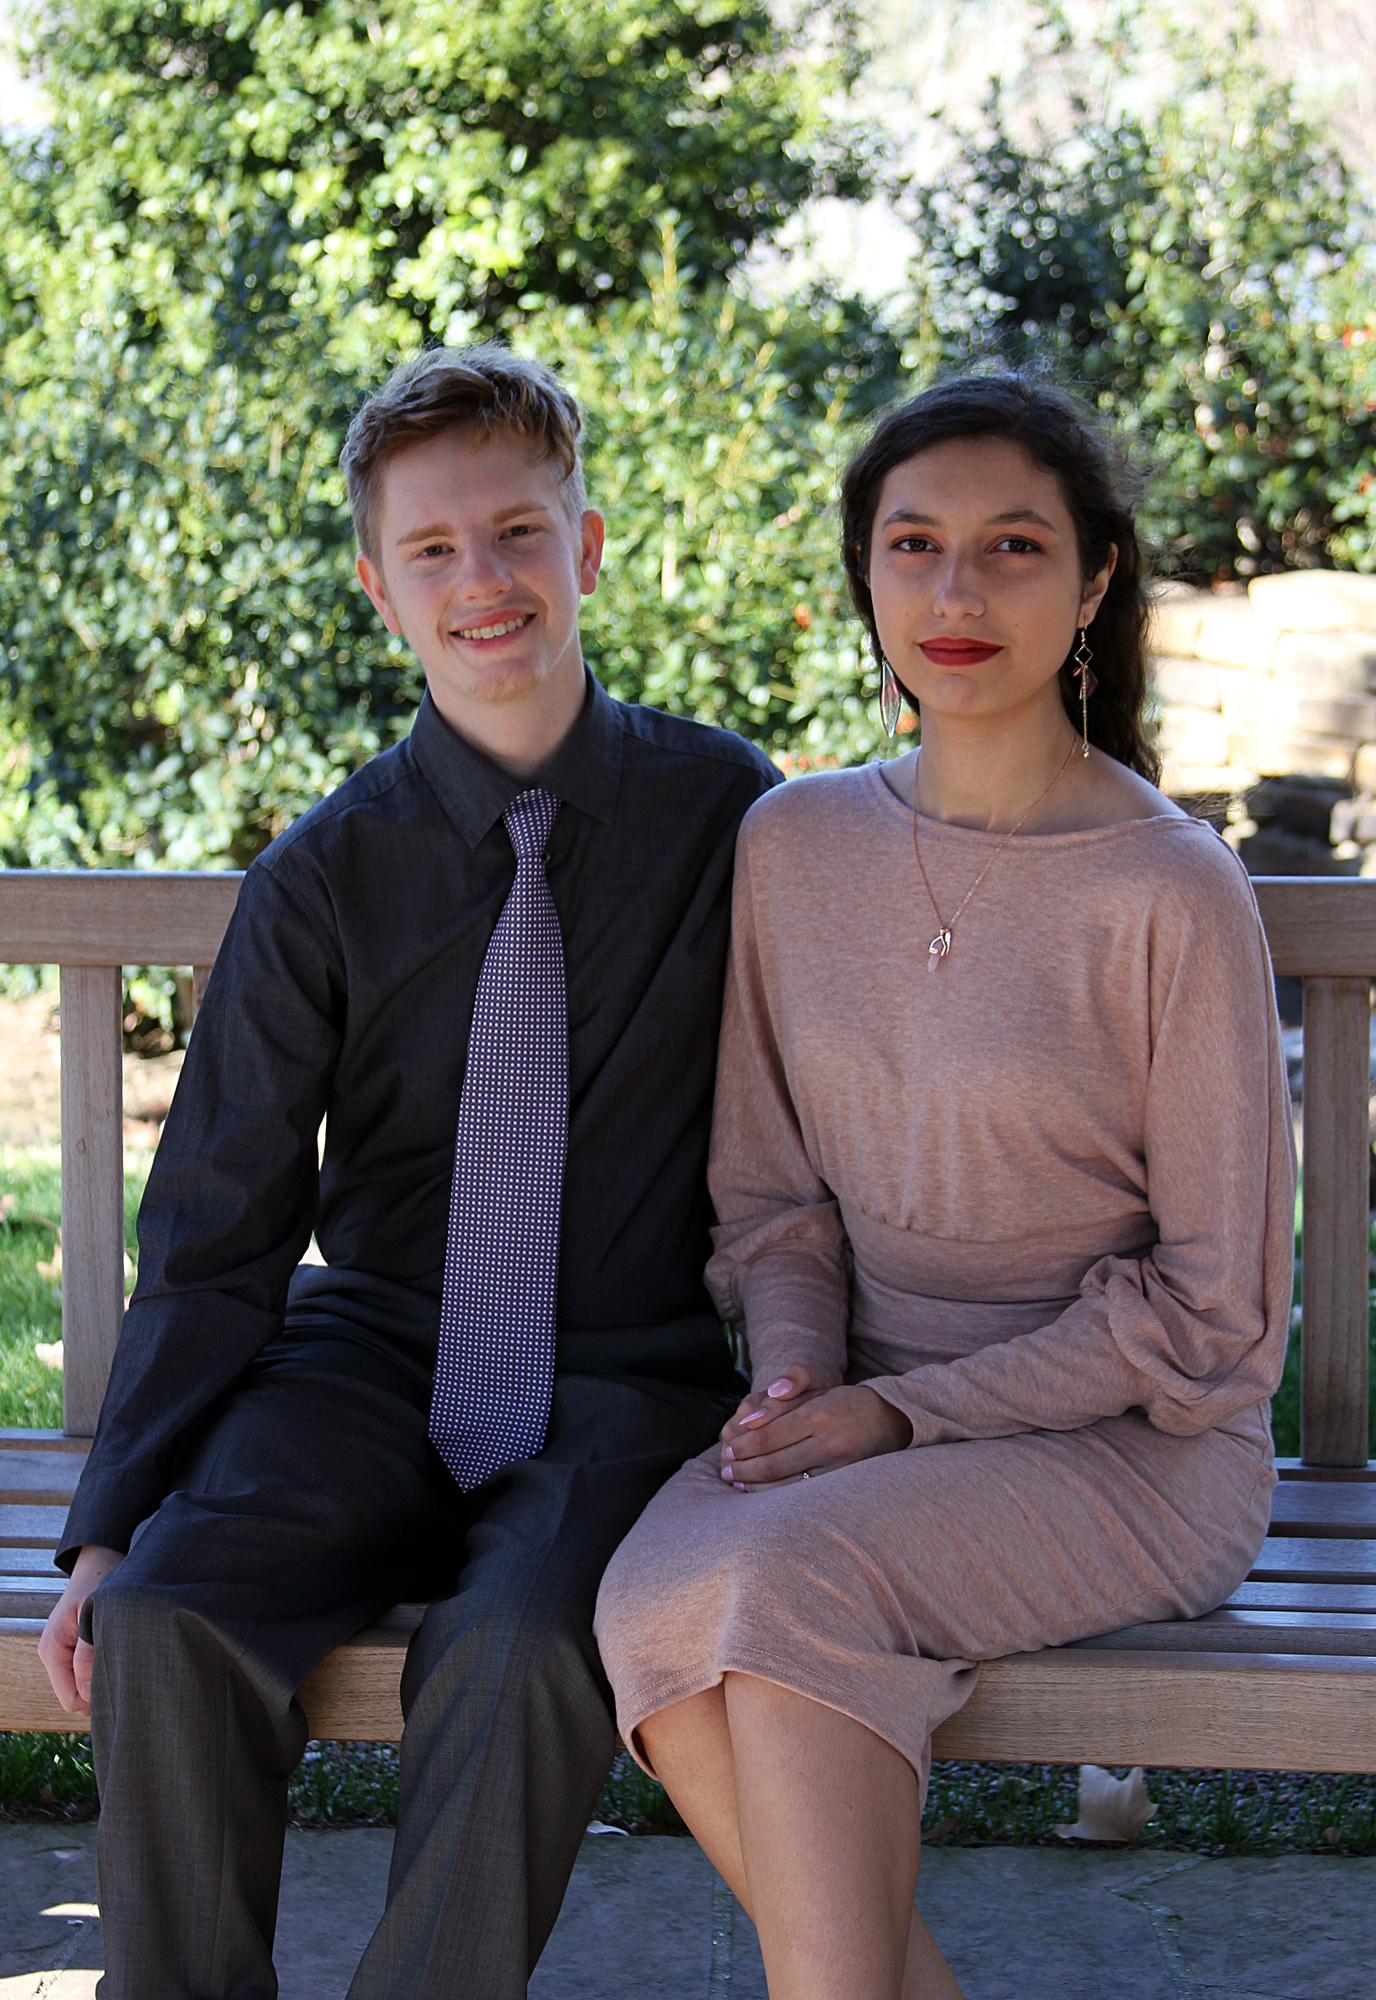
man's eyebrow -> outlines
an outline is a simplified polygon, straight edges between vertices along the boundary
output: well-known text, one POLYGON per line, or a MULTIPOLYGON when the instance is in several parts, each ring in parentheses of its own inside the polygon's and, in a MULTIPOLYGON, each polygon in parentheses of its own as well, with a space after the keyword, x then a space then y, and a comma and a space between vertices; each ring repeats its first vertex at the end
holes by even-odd
MULTIPOLYGON (((397 539, 396 546, 402 547, 413 543, 452 538, 453 526, 447 522, 440 522, 409 530, 397 539)), ((553 511, 544 501, 531 500, 512 505, 499 510, 491 517, 493 524, 499 525, 517 516, 550 515, 553 511)))
POLYGON ((408 531, 405 535, 398 537, 396 546, 401 547, 413 542, 445 539, 451 532, 447 524, 433 524, 408 531))
MULTIPOLYGON (((988 518, 986 525, 1003 525, 1024 522, 1033 522, 1052 532, 1057 532, 1055 524, 1031 507, 1006 510, 988 518)), ((904 509, 895 509, 887 515, 882 525, 886 527, 898 522, 925 527, 939 525, 937 517, 904 509)))

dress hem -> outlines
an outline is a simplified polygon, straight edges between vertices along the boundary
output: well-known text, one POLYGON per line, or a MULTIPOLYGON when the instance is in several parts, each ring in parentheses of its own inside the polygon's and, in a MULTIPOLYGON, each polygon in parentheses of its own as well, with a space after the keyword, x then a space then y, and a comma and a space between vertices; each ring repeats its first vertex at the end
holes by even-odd
POLYGON ((922 1732, 904 1740, 877 1708, 857 1702, 854 1692, 780 1664, 774 1658, 735 1648, 711 1667, 690 1675, 653 1683, 634 1691, 618 1704, 618 1727, 629 1753, 650 1778, 658 1775, 635 1738, 644 1721, 668 1707, 718 1686, 728 1672, 746 1673, 823 1704, 867 1728, 907 1760, 918 1777, 920 1804, 925 1807, 929 1773, 932 1728, 958 1711, 974 1692, 980 1663, 957 1658, 921 1662, 937 1669, 969 1675, 959 1702, 942 1713, 936 1725, 928 1726, 924 1717, 922 1732))

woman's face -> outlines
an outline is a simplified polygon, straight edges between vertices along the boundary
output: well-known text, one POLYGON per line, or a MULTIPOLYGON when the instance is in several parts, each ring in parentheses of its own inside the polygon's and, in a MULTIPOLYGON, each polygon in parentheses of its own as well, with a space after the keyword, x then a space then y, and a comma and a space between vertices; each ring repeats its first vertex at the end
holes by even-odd
POLYGON ((1036 464, 1021 447, 999 438, 980 438, 935 444, 895 467, 883 482, 872 528, 868 578, 881 645, 900 682, 921 705, 925 721, 936 716, 977 718, 1036 714, 1061 705, 1056 678, 1081 625, 1089 625, 1108 585, 1114 558, 1093 579, 1083 576, 1074 524, 1056 477, 1036 464))

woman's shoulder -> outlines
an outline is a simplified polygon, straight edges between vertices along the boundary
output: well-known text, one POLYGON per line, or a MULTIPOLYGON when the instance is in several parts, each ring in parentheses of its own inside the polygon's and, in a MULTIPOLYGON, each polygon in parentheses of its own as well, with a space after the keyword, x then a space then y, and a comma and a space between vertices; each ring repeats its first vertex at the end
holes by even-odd
POLYGON ((1147 777, 1104 752, 1095 751, 1084 769, 1093 776, 1087 803, 1088 813, 1102 823, 1132 823, 1146 819, 1189 820, 1191 816, 1147 777))
POLYGON ((801 844, 832 837, 847 827, 858 827, 872 818, 875 801, 875 777, 872 767, 863 766, 850 769, 816 772, 790 778, 758 799, 744 816, 741 828, 741 845, 751 856, 761 858, 777 850, 793 850, 801 844))
MULTIPOLYGON (((1203 942, 1226 955, 1254 938, 1261 922, 1254 891, 1243 862, 1210 822, 1182 812, 1148 817, 1125 823, 1116 858, 1135 894, 1124 900, 1137 901, 1149 915, 1153 931, 1162 944, 1172 937, 1194 950, 1203 942)), ((1130 885, 1120 877, 1124 890, 1130 885)))
POLYGON ((1149 911, 1157 926, 1177 926, 1186 935, 1212 923, 1236 937, 1238 928, 1253 930, 1257 921, 1255 895, 1240 858, 1210 821, 1190 814, 1145 777, 1105 757, 1091 825, 1100 831, 1092 849, 1098 865, 1087 868, 1086 888, 1094 897, 1101 896, 1107 876, 1126 894, 1123 903, 1149 911))

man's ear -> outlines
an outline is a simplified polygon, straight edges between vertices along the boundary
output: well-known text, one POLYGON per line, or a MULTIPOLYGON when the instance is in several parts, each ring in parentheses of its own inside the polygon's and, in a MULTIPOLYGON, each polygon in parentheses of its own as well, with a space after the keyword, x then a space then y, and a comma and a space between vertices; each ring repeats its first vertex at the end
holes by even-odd
POLYGON ((400 622, 390 602, 380 568, 369 560, 365 555, 360 554, 357 560, 356 571, 359 582, 385 624, 389 632, 396 636, 401 634, 400 622))
POLYGON ((582 547, 580 566, 580 590, 582 595, 591 596, 595 591, 604 551, 606 529, 604 516, 592 509, 583 512, 581 526, 582 547))

